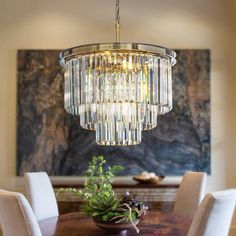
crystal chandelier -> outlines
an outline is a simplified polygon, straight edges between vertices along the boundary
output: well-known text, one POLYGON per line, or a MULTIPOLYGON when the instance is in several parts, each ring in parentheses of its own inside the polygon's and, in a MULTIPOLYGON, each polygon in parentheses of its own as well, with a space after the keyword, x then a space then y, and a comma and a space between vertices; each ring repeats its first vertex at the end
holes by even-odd
POLYGON ((139 43, 126 43, 120 42, 120 31, 119 0, 116 0, 116 42, 112 43, 101 43, 78 46, 64 50, 60 55, 60 61, 65 69, 64 78, 65 76, 64 107, 67 112, 80 117, 80 124, 82 128, 96 131, 96 142, 100 145, 135 145, 141 143, 141 138, 142 130, 151 130, 157 126, 157 117, 166 113, 172 109, 172 67, 176 62, 176 53, 170 49, 154 45, 139 43))

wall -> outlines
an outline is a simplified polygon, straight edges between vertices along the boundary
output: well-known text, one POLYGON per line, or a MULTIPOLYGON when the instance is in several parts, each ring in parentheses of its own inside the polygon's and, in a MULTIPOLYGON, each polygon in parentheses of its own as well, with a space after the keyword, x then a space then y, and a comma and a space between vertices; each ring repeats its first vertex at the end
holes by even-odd
MULTIPOLYGON (((158 0, 121 0, 121 40, 126 41, 143 42, 164 45, 173 48, 210 48, 212 55, 211 90, 212 157, 212 174, 208 180, 208 191, 220 190, 220 189, 236 187, 236 159, 234 158, 236 150, 236 128, 235 124, 236 112, 235 104, 236 96, 234 90, 236 86, 235 78, 236 70, 234 55, 236 51, 235 41, 236 5, 235 1, 213 0, 204 0, 192 1, 184 0, 174 1, 168 0, 164 1, 158 0)), ((40 49, 65 48, 87 43, 114 41, 114 1, 108 0, 65 0, 51 1, 43 0, 39 1, 33 0, 0 0, 0 108, 0 184, 1 188, 16 189, 21 187, 22 180, 15 177, 16 153, 16 49, 40 49)))

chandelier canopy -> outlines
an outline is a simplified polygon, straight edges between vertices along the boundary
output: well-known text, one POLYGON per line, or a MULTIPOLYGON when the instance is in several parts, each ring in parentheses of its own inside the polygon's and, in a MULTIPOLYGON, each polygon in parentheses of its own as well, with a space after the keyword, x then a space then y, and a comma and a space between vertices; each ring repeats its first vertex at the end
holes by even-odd
POLYGON ((119 42, 119 1, 117 1, 116 10, 116 38, 117 42, 84 45, 64 50, 60 55, 60 61, 65 69, 64 75, 65 79, 64 102, 65 110, 69 113, 80 116, 80 124, 82 128, 96 131, 96 143, 102 145, 133 145, 141 143, 141 134, 142 130, 149 130, 157 127, 157 117, 166 113, 172 109, 172 67, 176 62, 176 53, 170 49, 154 45, 139 43, 124 43, 119 42))

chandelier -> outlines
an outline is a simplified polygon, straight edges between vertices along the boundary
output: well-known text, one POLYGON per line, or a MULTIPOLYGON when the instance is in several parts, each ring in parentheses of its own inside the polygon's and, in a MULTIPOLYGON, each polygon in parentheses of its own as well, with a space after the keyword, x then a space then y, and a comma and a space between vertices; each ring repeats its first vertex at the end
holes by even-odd
POLYGON ((172 67, 176 62, 176 54, 173 50, 163 47, 149 44, 139 43, 126 43, 120 42, 120 29, 119 0, 116 0, 116 42, 112 43, 99 43, 79 46, 67 49, 61 52, 60 57, 60 61, 65 69, 64 106, 66 111, 71 114, 80 116, 80 127, 89 130, 95 130, 96 134, 96 143, 100 145, 135 145, 141 143, 142 130, 151 130, 157 126, 157 117, 166 113, 172 109, 172 67))

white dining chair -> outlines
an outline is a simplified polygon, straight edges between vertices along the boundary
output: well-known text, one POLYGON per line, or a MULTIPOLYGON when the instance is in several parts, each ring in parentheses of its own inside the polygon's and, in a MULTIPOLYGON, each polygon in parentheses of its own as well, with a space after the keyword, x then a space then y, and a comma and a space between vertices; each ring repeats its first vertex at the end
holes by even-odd
POLYGON ((20 193, 4 191, 0 191, 0 219, 2 231, 4 236, 42 236, 38 223, 34 214, 26 198, 20 193))
MULTIPOLYGON (((0 194, 2 192, 6 192, 6 190, 0 189, 0 194)), ((0 236, 1 236, 1 227, 0 229, 0 236)), ((0 227, 1 225, 1 219, 0 221, 0 227)))
POLYGON ((25 178, 27 197, 35 215, 38 221, 39 221, 53 217, 55 217, 59 215, 57 203, 54 191, 52 185, 48 176, 46 172, 27 172, 29 173, 25 173, 25 178))
POLYGON ((235 209, 236 197, 236 190, 234 189, 232 190, 228 190, 217 192, 207 194, 202 202, 199 207, 194 217, 189 230, 188 236, 228 236, 229 231, 232 218, 235 209))
POLYGON ((191 219, 193 218, 202 199, 203 199, 205 192, 207 176, 207 174, 202 172, 186 172, 184 175, 179 188, 174 206, 173 212, 182 216, 185 216, 191 219))

